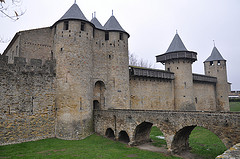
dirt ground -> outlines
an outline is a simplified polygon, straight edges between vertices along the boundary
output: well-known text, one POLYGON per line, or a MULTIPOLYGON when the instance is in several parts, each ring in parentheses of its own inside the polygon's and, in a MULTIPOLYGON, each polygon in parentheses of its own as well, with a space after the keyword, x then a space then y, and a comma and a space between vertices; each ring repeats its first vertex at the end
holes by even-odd
MULTIPOLYGON (((155 152, 163 153, 167 155, 170 155, 166 148, 167 147, 157 147, 150 144, 152 143, 147 143, 137 146, 136 147, 142 150, 145 150, 155 152)), ((202 159, 201 157, 196 155, 189 152, 185 152, 180 154, 175 154, 172 156, 181 157, 185 159, 202 159)))

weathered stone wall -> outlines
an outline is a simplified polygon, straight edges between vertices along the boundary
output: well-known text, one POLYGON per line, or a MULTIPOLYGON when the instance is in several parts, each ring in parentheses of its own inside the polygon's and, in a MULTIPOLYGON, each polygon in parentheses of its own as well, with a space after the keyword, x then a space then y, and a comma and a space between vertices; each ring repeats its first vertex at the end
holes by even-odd
POLYGON ((174 73, 174 78, 175 76, 174 83, 174 90, 175 104, 176 110, 196 110, 196 108, 193 96, 193 83, 192 66, 192 62, 191 60, 183 59, 178 59, 178 60, 166 62, 165 65, 165 67, 166 71, 170 71, 174 73))
POLYGON ((31 59, 30 65, 26 65, 25 58, 15 58, 14 64, 7 64, 7 56, 0 56, 0 125, 0 145, 29 141, 53 137, 55 136, 55 77, 54 68, 55 62, 51 61, 46 61, 45 65, 42 65, 41 60, 31 59))
POLYGON ((140 77, 131 77, 130 80, 130 109, 154 110, 174 110, 174 89, 173 80, 163 79, 154 78, 140 77))
POLYGON ((19 33, 16 33, 15 37, 13 39, 9 45, 5 52, 6 55, 4 56, 8 56, 8 63, 12 63, 10 64, 14 63, 14 57, 19 57, 19 45, 20 47, 19 42, 20 40, 19 33))
POLYGON ((226 61, 211 61, 214 63, 206 62, 204 64, 205 74, 210 76, 217 77, 216 89, 216 93, 217 111, 228 111, 230 110, 229 103, 228 95, 229 91, 229 85, 227 79, 227 74, 226 61))
POLYGON ((217 156, 216 159, 239 159, 240 157, 240 143, 239 143, 235 145, 234 146, 227 150, 221 155, 217 156))
POLYGON ((44 63, 45 60, 51 60, 52 56, 53 56, 51 53, 53 42, 52 29, 49 27, 46 28, 35 29, 31 30, 23 31, 19 33, 20 35, 19 57, 23 57, 27 59, 27 62, 29 62, 29 59, 42 59, 44 63))
POLYGON ((54 36, 54 51, 56 54, 56 78, 57 92, 56 96, 57 114, 56 133, 56 137, 64 139, 81 139, 90 135, 93 133, 93 127, 92 114, 93 106, 93 84, 92 80, 93 66, 92 51, 93 29, 92 25, 83 21, 85 25, 83 31, 81 28, 82 21, 72 20, 68 20, 69 25, 68 29, 64 29, 64 23, 65 22, 61 21, 56 24, 56 33, 54 36))
MULTIPOLYGON (((150 124, 155 124, 163 133, 165 137, 169 151, 177 153, 189 149, 188 139, 191 132, 196 126, 204 127, 212 132, 217 135, 228 148, 240 142, 240 113, 227 112, 225 113, 194 111, 190 112, 186 111, 161 111, 153 110, 155 111, 139 110, 94 110, 94 116, 95 132, 96 132, 102 135, 105 135, 107 129, 110 128, 114 131, 115 138, 118 139, 120 131, 126 131, 130 139, 129 145, 133 144, 138 143, 139 135, 138 133, 145 132, 141 134, 149 135, 145 129, 146 128, 151 128, 150 124), (142 126, 143 129, 139 130, 142 126)), ((148 139, 150 137, 143 136, 142 138, 148 139)))
POLYGON ((201 111, 216 111, 216 87, 215 83, 204 82, 200 82, 194 81, 193 85, 194 91, 194 96, 196 108, 196 110, 201 111))
POLYGON ((27 63, 29 63, 31 58, 32 59, 42 59, 43 63, 46 60, 50 60, 54 57, 54 53, 52 52, 53 38, 53 32, 51 28, 47 27, 48 28, 44 28, 29 30, 18 32, 13 39, 10 44, 7 48, 4 53, 4 55, 8 56, 8 60, 9 64, 14 62, 14 57, 22 57, 26 58, 27 63))

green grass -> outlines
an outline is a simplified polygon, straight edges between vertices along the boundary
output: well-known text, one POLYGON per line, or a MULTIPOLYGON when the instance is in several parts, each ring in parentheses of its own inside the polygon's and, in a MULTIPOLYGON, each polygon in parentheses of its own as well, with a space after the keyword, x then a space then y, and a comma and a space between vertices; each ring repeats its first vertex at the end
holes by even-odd
POLYGON ((158 158, 165 159, 177 159, 177 157, 167 156, 163 154, 147 151, 137 149, 133 147, 129 147, 125 144, 107 139, 103 137, 94 134, 87 138, 83 140, 77 141, 69 141, 57 139, 48 139, 11 145, 4 146, 0 146, 0 158, 10 158, 17 159, 19 158, 30 159, 34 158, 35 159, 43 158, 60 159, 64 158, 69 159, 73 158, 86 159, 129 159, 127 158, 136 159, 160 159, 158 158))
POLYGON ((230 111, 237 112, 235 111, 240 111, 240 102, 230 102, 230 111))
MULTIPOLYGON (((223 153, 226 149, 225 145, 222 142, 215 134, 208 130, 201 127, 196 127, 191 133, 189 137, 189 142, 191 149, 192 147, 191 153, 195 154, 200 157, 206 159, 213 159, 217 156, 223 153)), ((162 132, 156 127, 154 126, 151 131, 150 136, 153 141, 153 145, 155 146, 162 147, 166 147, 166 142, 165 140, 156 138, 156 136, 163 136, 162 132)))
POLYGON ((153 142, 152 141, 152 145, 159 147, 166 147, 166 145, 167 145, 165 140, 164 139, 160 139, 155 136, 164 136, 162 132, 155 126, 153 126, 150 133, 150 138, 151 138, 153 142))
POLYGON ((214 158, 219 155, 223 153, 226 149, 225 145, 222 142, 215 134, 208 130, 204 128, 200 127, 196 127, 192 132, 190 135, 189 140, 190 147, 192 148, 191 152, 200 156, 205 159, 209 159, 214 158))

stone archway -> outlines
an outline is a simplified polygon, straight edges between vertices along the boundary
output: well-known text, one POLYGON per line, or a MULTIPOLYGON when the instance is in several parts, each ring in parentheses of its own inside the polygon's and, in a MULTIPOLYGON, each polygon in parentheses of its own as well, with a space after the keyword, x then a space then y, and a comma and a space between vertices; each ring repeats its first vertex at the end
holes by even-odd
POLYGON ((109 127, 106 131, 105 136, 111 139, 114 139, 115 138, 114 131, 110 128, 109 127))
POLYGON ((180 153, 186 151, 188 151, 194 149, 194 151, 198 149, 199 148, 195 148, 198 147, 197 145, 201 145, 201 149, 203 149, 205 145, 206 150, 207 148, 211 149, 212 147, 211 154, 211 155, 215 153, 216 156, 218 154, 218 150, 214 147, 216 146, 212 146, 213 144, 217 144, 219 149, 220 150, 224 151, 224 148, 226 148, 221 136, 214 131, 212 130, 210 130, 202 126, 194 125, 191 126, 186 126, 179 130, 175 135, 171 144, 171 148, 173 153, 180 153), (214 142, 209 141, 209 136, 211 136, 211 140, 214 142), (191 143, 191 145, 189 143, 189 138, 192 142, 191 143), (208 136, 207 141, 206 141, 205 137, 208 136), (190 147, 190 146, 193 146, 194 147, 190 147), (200 135, 201 133, 202 135, 202 136, 200 135), (197 136, 198 136, 197 139, 196 136, 197 136), (190 137, 192 136, 193 138, 190 137), (194 136, 195 136, 195 138, 193 137, 194 136))
POLYGON ((173 153, 179 153, 181 152, 190 150, 189 143, 189 136, 194 128, 197 126, 195 125, 191 126, 187 126, 179 130, 175 135, 172 142, 171 147, 173 153))
POLYGON ((125 143, 129 143, 130 141, 129 135, 128 135, 126 131, 120 131, 119 134, 118 140, 125 143))
POLYGON ((104 109, 105 107, 105 85, 103 81, 97 81, 95 84, 93 92, 93 108, 96 109, 104 109))
POLYGON ((134 145, 142 144, 147 142, 151 141, 150 136, 151 129, 153 124, 149 122, 143 122, 137 126, 135 130, 134 143, 134 145))

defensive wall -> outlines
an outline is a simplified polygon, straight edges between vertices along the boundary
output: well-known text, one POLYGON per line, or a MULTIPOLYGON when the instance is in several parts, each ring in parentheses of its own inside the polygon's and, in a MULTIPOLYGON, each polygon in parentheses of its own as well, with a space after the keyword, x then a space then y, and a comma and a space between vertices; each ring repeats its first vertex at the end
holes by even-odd
POLYGON ((150 141, 150 133, 152 125, 156 125, 163 133, 165 137, 167 144, 168 150, 175 153, 178 153, 189 149, 189 145, 188 141, 191 131, 197 126, 199 126, 208 129, 219 137, 225 145, 228 148, 240 142, 240 113, 228 112, 195 111, 177 111, 137 110, 94 110, 94 119, 95 131, 101 135, 105 135, 109 137, 115 138, 117 140, 124 141, 131 145, 135 145, 146 142, 150 141))
POLYGON ((41 139, 55 137, 55 68, 55 61, 46 61, 45 64, 42 64, 42 60, 35 59, 31 59, 27 65, 26 60, 27 59, 23 58, 15 57, 13 64, 8 64, 7 56, 0 55, 0 95, 1 93, 0 100, 1 101, 0 108, 0 145, 10 144, 41 139))
MULTIPOLYGON (((173 72, 155 69, 151 69, 133 66, 129 66, 130 84, 130 109, 153 110, 177 110, 174 106, 175 100, 174 93, 175 77, 173 72)), ((192 74, 193 86, 193 96, 197 111, 207 110, 210 111, 216 111, 216 88, 217 78, 215 77, 198 74, 192 74)))

